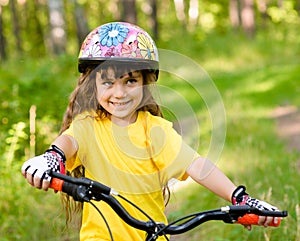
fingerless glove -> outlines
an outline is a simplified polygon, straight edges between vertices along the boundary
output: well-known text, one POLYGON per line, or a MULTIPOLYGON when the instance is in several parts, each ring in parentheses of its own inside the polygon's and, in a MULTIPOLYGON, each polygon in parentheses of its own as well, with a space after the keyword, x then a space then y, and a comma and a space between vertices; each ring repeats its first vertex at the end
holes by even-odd
POLYGON ((51 148, 46 151, 43 155, 47 160, 47 162, 49 169, 53 170, 53 171, 65 174, 65 163, 66 159, 64 154, 62 150, 60 150, 57 146, 53 145, 52 144, 51 148))
POLYGON ((32 175, 33 176, 50 181, 51 179, 47 172, 50 168, 53 171, 65 174, 65 163, 66 159, 64 154, 63 151, 53 144, 50 149, 49 149, 43 154, 39 156, 34 157, 25 162, 22 167, 22 171, 32 175))
POLYGON ((252 198, 246 193, 246 189, 245 186, 238 186, 235 190, 232 195, 232 204, 235 205, 248 205, 248 206, 256 208, 260 210, 266 210, 273 211, 278 210, 277 208, 263 201, 257 200, 259 199, 252 198))

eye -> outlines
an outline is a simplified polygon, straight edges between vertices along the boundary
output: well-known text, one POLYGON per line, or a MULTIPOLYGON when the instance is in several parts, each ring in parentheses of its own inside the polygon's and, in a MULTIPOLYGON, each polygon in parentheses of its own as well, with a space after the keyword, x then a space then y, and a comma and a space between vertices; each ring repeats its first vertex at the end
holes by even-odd
POLYGON ((129 79, 127 81, 128 84, 133 84, 137 83, 137 80, 133 78, 129 79))
POLYGON ((105 87, 109 87, 113 85, 113 82, 111 81, 105 81, 101 83, 103 84, 101 85, 107 86, 105 87))

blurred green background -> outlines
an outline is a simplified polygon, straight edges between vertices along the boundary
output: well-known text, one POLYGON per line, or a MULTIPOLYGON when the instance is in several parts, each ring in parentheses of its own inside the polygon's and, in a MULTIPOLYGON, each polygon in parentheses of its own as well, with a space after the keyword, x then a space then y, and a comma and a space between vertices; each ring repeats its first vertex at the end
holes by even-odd
MULTIPOLYGON (((276 120, 272 114, 277 107, 293 106, 299 109, 300 103, 300 64, 299 60, 300 48, 300 2, 295 0, 271 0, 258 1, 251 0, 211 1, 188 0, 176 1, 158 0, 98 1, 76 0, 71 1, 53 0, 18 0, 0 0, 0 96, 1 100, 0 119, 0 158, 0 240, 31 240, 78 240, 75 224, 68 231, 65 227, 64 216, 60 206, 60 196, 50 191, 46 193, 30 187, 21 176, 20 169, 23 162, 33 155, 41 154, 57 135, 68 101, 68 96, 76 84, 78 75, 77 68, 77 57, 80 42, 89 31, 105 22, 121 20, 135 22, 149 32, 155 39, 158 47, 176 51, 195 60, 208 74, 220 92, 225 107, 227 135, 221 158, 217 164, 235 183, 246 185, 250 194, 289 211, 289 217, 284 220, 279 228, 270 228, 254 227, 252 232, 247 232, 242 226, 225 224, 221 222, 209 222, 173 240, 213 240, 217 241, 234 240, 288 240, 295 241, 300 239, 299 180, 299 152, 287 150, 286 143, 279 138, 276 129, 276 120)), ((216 208, 227 203, 199 186, 192 184, 173 194, 168 212, 170 220, 192 212, 216 208)), ((161 72, 159 83, 173 88, 184 96, 200 119, 202 133, 199 151, 204 154, 209 146, 211 125, 204 103, 193 101, 190 88, 171 74, 161 72)))

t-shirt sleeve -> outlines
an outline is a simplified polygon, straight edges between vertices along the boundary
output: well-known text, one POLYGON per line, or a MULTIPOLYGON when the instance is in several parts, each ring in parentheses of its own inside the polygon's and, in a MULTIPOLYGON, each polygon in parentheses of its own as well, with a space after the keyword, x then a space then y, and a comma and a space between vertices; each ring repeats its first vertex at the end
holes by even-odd
POLYGON ((187 179, 188 175, 186 172, 187 168, 199 157, 199 154, 186 143, 184 141, 180 135, 173 129, 172 130, 170 134, 170 139, 171 141, 169 145, 171 155, 170 162, 168 162, 165 168, 166 175, 165 176, 166 180, 164 181, 168 181, 172 178, 175 178, 179 180, 183 180, 187 179))
POLYGON ((199 157, 199 154, 185 142, 172 126, 172 123, 166 122, 152 128, 150 133, 153 145, 153 156, 156 163, 160 170, 161 174, 161 178, 163 183, 167 183, 170 179, 174 178, 180 180, 184 180, 189 176, 185 173, 187 169, 195 159, 199 157))

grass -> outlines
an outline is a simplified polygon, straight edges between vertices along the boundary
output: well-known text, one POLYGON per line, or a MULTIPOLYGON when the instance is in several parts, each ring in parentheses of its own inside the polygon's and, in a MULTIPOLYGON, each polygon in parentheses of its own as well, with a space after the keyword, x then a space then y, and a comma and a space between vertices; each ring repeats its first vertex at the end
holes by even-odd
MULTIPOLYGON (((208 241, 243 240, 273 241, 278 240, 299 240, 300 236, 299 189, 298 172, 295 166, 300 154, 287 151, 284 142, 278 139, 275 129, 277 124, 270 114, 276 106, 285 105, 300 106, 299 86, 300 65, 296 61, 299 55, 299 41, 291 36, 274 38, 271 45, 267 38, 273 33, 259 34, 255 41, 232 35, 222 36, 210 36, 198 43, 187 37, 186 41, 190 43, 189 48, 184 49, 178 45, 173 47, 195 60, 207 71, 222 98, 226 115, 226 137, 222 154, 217 164, 236 184, 245 184, 252 196, 266 200, 279 207, 289 211, 289 217, 283 221, 279 229, 254 227, 252 232, 248 232, 239 226, 215 222, 207 223, 183 236, 185 240, 204 240, 208 241)), ((71 57, 63 56, 57 59, 27 60, 19 60, 18 71, 15 70, 15 60, 4 64, 0 67, 0 92, 2 99, 0 134, 3 141, 0 145, 0 155, 4 161, 0 163, 1 182, 0 187, 0 225, 1 241, 18 240, 77 240, 76 232, 67 233, 64 227, 64 216, 60 215, 59 196, 33 189, 25 182, 20 173, 21 164, 28 158, 29 136, 28 110, 33 103, 37 106, 37 153, 41 153, 58 131, 60 122, 67 102, 67 97, 76 82, 75 63, 71 57), (17 139, 17 145, 13 152, 13 162, 8 162, 6 158, 13 139, 17 139), (24 129, 18 135, 13 125, 22 122, 26 123, 24 129)), ((206 154, 211 138, 212 121, 206 101, 192 85, 182 84, 182 80, 167 73, 161 73, 160 82, 184 98, 191 111, 200 121, 200 138, 192 136, 191 143, 199 142, 199 152, 206 154)), ((170 218, 174 218, 196 211, 216 208, 228 204, 198 185, 190 185, 173 194, 172 198, 170 218)), ((178 103, 171 98, 167 104, 176 103, 174 111, 178 103)), ((206 93, 204 86, 201 93, 206 93)))
MULTIPOLYGON (((246 185, 250 194, 254 197, 270 202, 278 207, 289 211, 289 217, 282 221, 280 228, 268 228, 254 227, 252 232, 248 232, 241 227, 234 225, 227 225, 220 222, 213 222, 205 224, 190 233, 182 235, 183 240, 270 240, 293 240, 299 240, 299 191, 298 178, 300 172, 294 167, 299 159, 299 153, 287 151, 286 143, 279 139, 276 133, 276 123, 271 114, 277 106, 288 105, 300 106, 299 98, 300 88, 298 78, 300 71, 300 65, 294 62, 272 63, 272 58, 269 65, 260 67, 257 63, 252 66, 248 65, 241 69, 233 71, 217 71, 211 70, 214 81, 222 96, 226 112, 227 128, 226 140, 221 158, 216 164, 237 184, 242 184, 246 185)), ((201 210, 211 209, 228 204, 202 188, 194 184, 175 193, 173 198, 175 203, 169 218, 175 218, 183 215, 201 210)), ((210 63, 206 65, 211 67, 210 63)))

